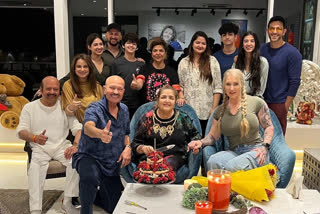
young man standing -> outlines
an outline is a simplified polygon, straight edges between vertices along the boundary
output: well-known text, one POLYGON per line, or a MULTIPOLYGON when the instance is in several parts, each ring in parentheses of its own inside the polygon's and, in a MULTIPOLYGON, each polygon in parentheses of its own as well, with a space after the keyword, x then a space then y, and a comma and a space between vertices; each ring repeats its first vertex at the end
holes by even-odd
POLYGON ((262 45, 260 49, 261 55, 267 59, 269 64, 269 72, 266 89, 264 95, 265 100, 270 108, 274 111, 280 122, 284 136, 286 132, 287 120, 287 113, 300 85, 300 81, 302 62, 302 56, 296 48, 283 40, 283 37, 286 33, 286 24, 284 18, 280 16, 274 16, 269 21, 267 30, 270 42, 262 45))
POLYGON ((117 75, 123 78, 125 82, 125 90, 122 102, 128 106, 130 117, 130 120, 137 109, 142 103, 140 98, 142 94, 137 90, 131 89, 130 85, 134 78, 140 74, 142 69, 145 63, 140 61, 135 57, 135 53, 139 44, 138 36, 134 33, 128 33, 124 36, 123 43, 123 48, 125 52, 124 56, 122 56, 114 60, 114 62, 112 66, 112 70, 111 75, 117 75))
POLYGON ((234 61, 234 57, 238 55, 238 50, 235 45, 236 35, 238 34, 239 28, 238 26, 232 23, 225 23, 220 27, 219 32, 219 33, 221 37, 221 41, 223 44, 223 48, 219 51, 214 54, 214 56, 218 61, 220 66, 221 74, 221 79, 223 79, 224 72, 232 67, 232 65, 234 61))

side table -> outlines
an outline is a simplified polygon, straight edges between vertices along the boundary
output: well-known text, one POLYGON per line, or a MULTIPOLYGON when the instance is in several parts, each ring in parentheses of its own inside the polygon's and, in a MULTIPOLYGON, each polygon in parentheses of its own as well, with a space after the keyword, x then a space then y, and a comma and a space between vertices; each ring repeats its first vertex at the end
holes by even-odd
POLYGON ((315 189, 319 191, 320 191, 320 148, 305 148, 304 150, 303 163, 303 167, 302 174, 304 177, 304 182, 303 180, 304 185, 310 189, 315 189))

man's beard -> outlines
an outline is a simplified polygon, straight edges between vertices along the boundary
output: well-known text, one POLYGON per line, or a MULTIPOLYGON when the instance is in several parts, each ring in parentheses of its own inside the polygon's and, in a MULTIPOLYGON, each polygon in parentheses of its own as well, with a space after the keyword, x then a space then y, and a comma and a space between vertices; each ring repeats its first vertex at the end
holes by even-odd
POLYGON ((114 44, 110 42, 112 41, 107 42, 112 46, 118 46, 119 42, 118 42, 114 44))

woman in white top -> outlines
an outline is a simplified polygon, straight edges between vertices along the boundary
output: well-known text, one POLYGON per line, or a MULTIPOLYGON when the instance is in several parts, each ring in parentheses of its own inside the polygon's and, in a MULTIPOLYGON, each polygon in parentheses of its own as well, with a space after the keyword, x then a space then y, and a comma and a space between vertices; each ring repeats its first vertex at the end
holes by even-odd
POLYGON ((189 56, 183 58, 179 64, 178 73, 181 87, 184 95, 177 100, 178 105, 182 105, 186 103, 190 104, 195 110, 200 121, 202 129, 203 135, 204 136, 207 121, 211 113, 214 109, 219 104, 220 96, 222 93, 220 67, 216 58, 210 55, 210 49, 208 43, 208 37, 203 31, 197 31, 192 38, 189 47, 189 56))
POLYGON ((265 57, 260 56, 259 50, 260 46, 258 38, 256 34, 248 30, 242 37, 240 44, 238 56, 236 58, 235 62, 232 67, 239 69, 243 72, 245 79, 245 85, 247 93, 252 96, 257 96, 263 99, 263 94, 265 90, 268 76, 268 72, 269 68, 268 62, 265 57))

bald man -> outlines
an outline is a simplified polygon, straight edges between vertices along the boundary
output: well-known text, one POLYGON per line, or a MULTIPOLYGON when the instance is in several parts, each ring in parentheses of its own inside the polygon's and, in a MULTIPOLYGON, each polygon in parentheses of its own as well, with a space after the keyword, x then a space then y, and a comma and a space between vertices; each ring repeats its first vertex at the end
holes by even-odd
POLYGON ((101 207, 109 213, 112 213, 121 195, 120 167, 123 167, 129 164, 131 160, 131 150, 129 137, 130 129, 129 113, 126 105, 120 102, 123 96, 125 83, 121 77, 117 76, 110 76, 106 81, 104 88, 104 96, 100 101, 90 104, 85 113, 83 124, 82 135, 79 144, 78 152, 73 157, 73 165, 77 170, 80 176, 80 189, 81 213, 91 214, 93 203, 101 207))
POLYGON ((50 160, 54 159, 59 161, 66 166, 66 179, 64 195, 64 199, 62 207, 67 213, 79 213, 79 209, 75 209, 72 205, 71 198, 79 196, 79 177, 77 172, 71 167, 71 157, 77 150, 77 146, 80 138, 82 126, 75 117, 68 117, 62 109, 59 97, 60 91, 59 81, 55 77, 49 76, 42 80, 40 88, 42 95, 41 99, 26 104, 23 109, 20 116, 20 122, 16 130, 18 137, 30 143, 32 150, 32 157, 28 173, 29 195, 30 214, 40 214, 42 210, 42 199, 43 191, 46 175, 50 160), (75 136, 73 145, 66 139, 69 133, 69 128, 75 136))

